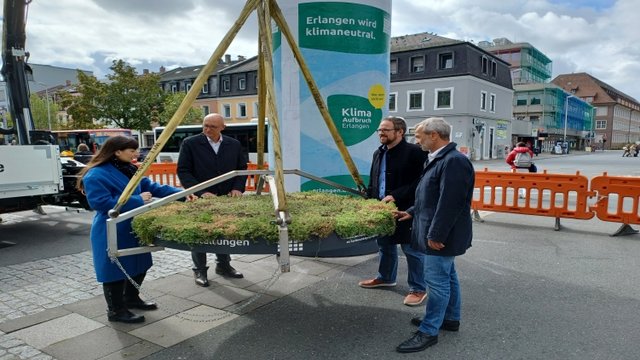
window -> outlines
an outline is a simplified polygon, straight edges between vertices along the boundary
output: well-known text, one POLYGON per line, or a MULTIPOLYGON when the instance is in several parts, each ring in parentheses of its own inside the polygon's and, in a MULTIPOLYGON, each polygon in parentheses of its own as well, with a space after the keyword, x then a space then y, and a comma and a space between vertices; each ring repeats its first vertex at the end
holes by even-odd
POLYGON ((239 90, 245 90, 246 88, 246 79, 244 78, 239 78, 238 81, 238 86, 239 90))
POLYGON ((253 115, 254 117, 258 117, 259 111, 259 109, 258 102, 254 102, 253 105, 253 115))
POLYGON ((490 94, 490 112, 495 112, 495 108, 496 96, 495 94, 490 94))
POLYGON ((178 90, 178 85, 176 84, 172 84, 171 87, 171 93, 176 93, 178 90))
POLYGON ((596 107, 596 111, 595 111, 597 116, 604 116, 608 115, 608 107, 604 106, 600 106, 602 107, 596 107))
POLYGON ((202 90, 202 94, 208 94, 209 92, 209 85, 207 81, 203 86, 202 90))
POLYGON ((491 69, 491 73, 492 77, 496 77, 497 75, 497 62, 494 60, 492 60, 491 69))
POLYGON ((205 116, 209 114, 210 113, 209 108, 209 106, 205 105, 203 105, 202 108, 203 113, 205 116))
POLYGON ((226 79, 223 79, 223 91, 227 91, 226 92, 230 91, 230 80, 228 78, 224 78, 226 79))
POLYGON ((412 111, 423 110, 423 99, 424 91, 422 90, 423 91, 412 92, 408 92, 407 95, 408 101, 407 105, 407 109, 408 111, 412 111))
POLYGON ((527 99, 523 97, 524 98, 517 98, 516 103, 517 106, 523 106, 527 105, 527 99))
POLYGON ((541 103, 541 99, 536 97, 532 97, 531 99, 531 103, 529 104, 534 105, 540 105, 541 103))
POLYGON ((397 99, 397 93, 390 93, 389 96, 389 100, 388 107, 390 112, 394 112, 397 111, 397 103, 396 105, 397 99))
POLYGON ((398 68, 398 60, 396 59, 391 59, 390 64, 390 74, 397 74, 398 68))
POLYGON ((231 118, 231 108, 229 104, 224 104, 223 107, 223 116, 226 118, 231 118))
POLYGON ((238 117, 245 118, 243 117, 247 117, 247 112, 246 105, 245 103, 241 103, 239 104, 238 105, 238 117))
POLYGON ((605 120, 596 120, 596 129, 606 129, 607 121, 605 120))
POLYGON ((453 67, 453 53, 445 53, 443 54, 439 54, 439 62, 438 60, 439 65, 439 69, 452 69, 453 67))
POLYGON ((481 63, 482 73, 484 74, 488 74, 488 67, 489 67, 488 63, 488 59, 486 56, 482 56, 481 59, 481 63))
POLYGON ((481 91, 481 101, 480 108, 482 111, 486 111, 487 91, 481 91))
POLYGON ((411 57, 411 72, 422 72, 424 69, 424 57, 422 56, 414 56, 416 57, 411 57))
POLYGON ((453 88, 447 88, 445 89, 435 89, 435 104, 434 109, 452 109, 453 107, 452 103, 453 93, 453 88))
POLYGON ((185 92, 189 92, 190 88, 191 90, 191 86, 192 84, 191 83, 187 83, 185 87, 185 92))

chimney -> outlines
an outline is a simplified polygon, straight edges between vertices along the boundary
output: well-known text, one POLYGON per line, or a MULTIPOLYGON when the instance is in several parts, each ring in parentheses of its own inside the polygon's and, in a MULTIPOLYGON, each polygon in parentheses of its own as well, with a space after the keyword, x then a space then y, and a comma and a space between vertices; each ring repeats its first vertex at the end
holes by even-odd
POLYGON ((226 54, 224 58, 225 58, 225 63, 228 64, 231 62, 231 56, 230 54, 226 54))
POLYGON ((164 73, 165 71, 166 73, 166 68, 164 66, 160 66, 159 71, 160 74, 164 73))
POLYGON ((149 69, 143 69, 143 75, 148 75, 149 73, 149 69))
POLYGON ((246 60, 246 57, 242 55, 238 55, 238 59, 239 61, 243 61, 246 60))

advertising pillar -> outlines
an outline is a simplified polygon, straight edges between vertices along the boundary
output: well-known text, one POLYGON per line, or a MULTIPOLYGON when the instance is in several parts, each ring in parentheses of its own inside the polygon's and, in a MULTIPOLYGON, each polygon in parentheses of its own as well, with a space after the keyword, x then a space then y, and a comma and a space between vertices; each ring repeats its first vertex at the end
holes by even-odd
MULTIPOLYGON (((376 132, 382 118, 386 115, 389 83, 390 0, 366 1, 302 1, 279 1, 288 24, 293 34, 336 126, 363 180, 367 185, 372 153, 380 145, 376 132)), ((274 26, 274 72, 278 112, 281 122, 284 163, 285 169, 297 168, 317 176, 354 188, 355 184, 320 113, 288 45, 278 29, 274 26)), ((295 177, 286 177, 285 185, 286 191, 335 191, 321 183, 295 177)))

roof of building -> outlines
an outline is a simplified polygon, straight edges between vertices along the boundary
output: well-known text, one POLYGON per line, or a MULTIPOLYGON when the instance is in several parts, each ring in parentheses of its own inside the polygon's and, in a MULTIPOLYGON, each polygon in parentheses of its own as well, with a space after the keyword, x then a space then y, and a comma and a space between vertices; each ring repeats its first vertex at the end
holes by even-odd
MULTIPOLYGON (((565 78, 567 81, 572 78, 582 78, 594 82, 598 86, 603 89, 603 92, 597 95, 604 97, 593 102, 599 103, 604 102, 615 102, 617 101, 616 97, 621 97, 638 105, 640 104, 636 99, 631 96, 626 94, 623 92, 604 82, 585 72, 581 73, 562 74, 557 76, 551 81, 561 86, 565 83, 565 78)), ((568 90, 569 91, 573 90, 570 87, 568 90)), ((570 86, 572 85, 566 84, 570 86)))
POLYGON ((457 40, 444 37, 428 32, 392 37, 390 40, 391 48, 391 52, 397 52, 441 46, 464 43, 464 41, 457 40))
POLYGON ((228 74, 235 73, 239 73, 253 71, 258 71, 258 56, 254 56, 252 57, 241 61, 227 67, 221 70, 220 69, 220 73, 228 74))
MULTIPOLYGON (((205 64, 200 65, 184 67, 178 67, 174 69, 166 71, 160 74, 161 76, 161 81, 181 80, 191 78, 196 78, 200 73, 205 64)), ((214 68, 210 75, 214 75, 224 69, 230 67, 243 61, 244 60, 233 60, 226 62, 221 60, 214 68)))

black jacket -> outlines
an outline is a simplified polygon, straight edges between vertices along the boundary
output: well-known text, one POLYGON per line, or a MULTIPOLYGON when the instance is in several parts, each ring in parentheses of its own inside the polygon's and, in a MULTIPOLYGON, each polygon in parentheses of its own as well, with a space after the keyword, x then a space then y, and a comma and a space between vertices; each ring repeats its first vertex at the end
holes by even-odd
MULTIPOLYGON (((247 170, 247 159, 245 155, 242 151, 240 142, 233 138, 222 135, 222 142, 217 154, 214 152, 205 135, 203 133, 186 138, 181 144, 177 169, 178 176, 182 185, 187 188, 234 170, 247 170)), ((200 195, 205 192, 210 192, 217 195, 226 195, 233 190, 244 192, 247 176, 237 176, 233 178, 212 186, 195 194, 200 195)))
MULTIPOLYGON (((418 145, 408 143, 403 139, 400 143, 390 149, 385 151, 382 145, 374 152, 367 195, 371 198, 380 199, 387 195, 392 195, 399 210, 405 210, 413 205, 414 201, 416 187, 423 169, 423 165, 427 157, 427 152, 422 151, 418 145), (379 184, 380 162, 386 151, 387 155, 386 164, 385 193, 383 196, 379 196, 379 184)), ((396 243, 408 243, 410 239, 411 221, 405 221, 403 222, 398 222, 396 232, 393 237, 396 243)))

